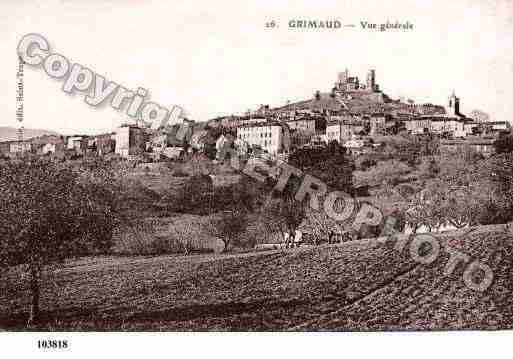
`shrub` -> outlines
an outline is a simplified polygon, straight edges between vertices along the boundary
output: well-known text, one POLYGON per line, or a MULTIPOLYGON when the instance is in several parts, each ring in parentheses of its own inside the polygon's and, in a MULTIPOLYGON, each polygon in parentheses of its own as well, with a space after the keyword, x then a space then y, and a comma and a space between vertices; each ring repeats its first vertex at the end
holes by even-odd
POLYGON ((291 165, 323 181, 329 188, 339 190, 348 193, 352 193, 353 189, 352 174, 354 170, 354 162, 346 155, 346 148, 333 141, 327 147, 303 148, 299 149, 292 153, 289 159, 291 165))
POLYGON ((183 170, 183 168, 175 168, 177 169, 173 170, 172 175, 175 177, 188 177, 189 175, 188 173, 183 170))
POLYGON ((118 228, 115 233, 115 244, 113 248, 113 253, 128 255, 150 255, 173 254, 188 254, 192 252, 208 252, 212 251, 212 244, 214 239, 210 235, 204 228, 205 217, 187 216, 181 216, 174 218, 148 218, 126 223, 118 228))
POLYGON ((212 178, 207 175, 195 175, 188 178, 183 185, 178 188, 173 187, 163 194, 161 202, 161 206, 166 208, 167 210, 182 213, 203 214, 207 214, 212 211, 213 199, 213 187, 212 178))
POLYGON ((224 211, 217 215, 209 217, 209 223, 206 227, 214 237, 221 239, 224 243, 226 249, 230 245, 237 245, 236 241, 241 237, 247 226, 247 216, 244 211, 235 209, 236 210, 224 211))
POLYGON ((387 187, 394 186, 401 182, 404 176, 410 173, 413 170, 408 165, 400 161, 394 160, 390 160, 388 161, 383 161, 365 171, 359 171, 355 172, 355 178, 357 182, 363 185, 376 186, 382 186, 387 187))

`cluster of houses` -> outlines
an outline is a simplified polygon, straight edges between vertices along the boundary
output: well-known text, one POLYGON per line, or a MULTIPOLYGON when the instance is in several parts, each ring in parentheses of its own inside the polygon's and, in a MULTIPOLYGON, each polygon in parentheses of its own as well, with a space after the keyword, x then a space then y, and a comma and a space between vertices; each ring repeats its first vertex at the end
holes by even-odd
MULTIPOLYGON (((489 122, 478 122, 460 113, 460 100, 453 91, 446 107, 430 104, 414 104, 413 101, 392 100, 379 90, 379 86, 375 82, 375 70, 368 71, 366 85, 361 85, 357 77, 350 77, 347 70, 340 74, 338 80, 330 93, 317 92, 312 100, 291 104, 272 110, 267 106, 262 106, 256 111, 238 119, 237 130, 237 141, 242 145, 259 147, 273 155, 290 151, 291 147, 313 145, 335 141, 356 153, 365 152, 365 146, 372 147, 381 136, 394 135, 404 132, 418 136, 431 135, 438 136, 441 140, 442 150, 457 151, 462 145, 467 145, 484 154, 492 153, 494 140, 500 133, 509 133, 511 129, 510 123, 505 121, 489 122)), ((233 123, 234 119, 229 117, 228 122, 233 123)))
POLYGON ((354 153, 365 152, 365 146, 371 147, 378 139, 388 135, 395 135, 403 131, 413 135, 435 135, 440 137, 442 148, 451 151, 456 151, 461 145, 468 145, 476 150, 485 154, 493 152, 493 144, 498 134, 510 131, 510 124, 506 122, 488 122, 483 124, 464 117, 452 114, 428 115, 418 115, 412 114, 406 118, 398 118, 388 113, 355 114, 348 111, 340 111, 336 113, 322 115, 303 111, 297 111, 292 116, 274 118, 256 117, 249 120, 241 120, 237 130, 237 138, 236 143, 241 147, 258 147, 273 155, 286 153, 295 147, 316 145, 335 141, 349 149, 354 153))
POLYGON ((164 158, 173 159, 179 159, 188 151, 204 151, 208 145, 218 149, 224 146, 231 145, 230 136, 221 136, 217 138, 212 138, 211 134, 204 129, 193 133, 191 125, 189 133, 183 135, 184 141, 176 141, 176 134, 171 131, 159 131, 135 124, 126 124, 117 128, 115 132, 95 135, 72 135, 68 136, 56 135, 45 135, 24 140, 4 141, 0 143, 0 156, 15 157, 21 154, 50 155, 67 158, 73 158, 77 156, 96 156, 115 155, 125 158, 133 158, 143 155, 157 161, 164 158))
POLYGON ((346 70, 340 74, 330 93, 315 92, 314 99, 293 103, 277 108, 262 105, 258 110, 239 116, 229 116, 211 120, 203 127, 186 120, 190 126, 183 127, 189 132, 180 134, 183 141, 176 141, 177 132, 156 130, 134 124, 121 126, 115 132, 91 136, 66 136, 48 135, 24 141, 0 142, 0 153, 6 155, 28 152, 44 155, 64 153, 106 155, 112 153, 126 158, 148 153, 155 161, 164 158, 177 159, 192 151, 206 152, 212 150, 220 151, 225 146, 234 147, 240 154, 246 154, 257 148, 272 157, 286 155, 296 148, 304 146, 320 146, 335 141, 348 148, 354 153, 365 152, 365 147, 372 147, 380 137, 406 132, 416 136, 435 135, 440 137, 442 148, 448 151, 456 151, 463 145, 468 145, 485 154, 493 151, 493 144, 498 134, 511 131, 509 122, 477 122, 460 113, 460 100, 453 91, 446 107, 430 104, 415 104, 411 101, 393 100, 381 91, 376 83, 375 69, 368 72, 365 84, 361 84, 356 76, 351 76, 346 70))
POLYGON ((114 134, 104 134, 92 136, 83 136, 75 135, 69 136, 55 135, 45 135, 25 140, 17 140, 0 142, 0 154, 7 156, 15 156, 22 153, 30 153, 40 155, 48 155, 52 154, 57 155, 71 155, 75 154, 82 155, 95 153, 102 155, 114 152, 115 146, 114 134))

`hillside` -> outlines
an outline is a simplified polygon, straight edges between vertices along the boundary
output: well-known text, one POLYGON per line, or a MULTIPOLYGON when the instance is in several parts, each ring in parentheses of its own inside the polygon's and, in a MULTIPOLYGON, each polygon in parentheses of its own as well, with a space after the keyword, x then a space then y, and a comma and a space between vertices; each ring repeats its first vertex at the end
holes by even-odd
POLYGON ((362 113, 366 114, 377 113, 385 113, 393 115, 397 115, 397 113, 414 113, 420 115, 431 115, 444 114, 445 110, 443 106, 428 104, 417 105, 413 108, 408 104, 402 103, 397 100, 393 100, 385 94, 382 94, 382 101, 378 101, 374 98, 370 97, 365 94, 360 94, 354 91, 350 98, 342 98, 339 96, 332 97, 329 93, 322 93, 319 99, 312 99, 296 102, 272 110, 278 112, 295 110, 299 111, 306 110, 322 112, 326 110, 335 112, 340 111, 347 110, 352 113, 362 113))
MULTIPOLYGON (((7 141, 13 141, 18 139, 17 132, 17 128, 11 127, 0 127, 0 142, 7 141)), ((40 129, 30 129, 24 128, 24 139, 27 139, 44 135, 60 135, 53 131, 46 130, 40 129)))
MULTIPOLYGON (((169 256, 129 258, 97 257, 70 262, 46 278, 41 304, 46 322, 45 329, 54 330, 94 329, 99 330, 384 330, 497 329, 513 328, 512 268, 513 239, 504 226, 487 226, 448 234, 441 237, 440 242, 487 264, 494 270, 494 282, 485 293, 470 290, 462 283, 463 268, 458 267, 450 277, 443 274, 449 257, 444 250, 432 265, 422 265, 411 261, 406 248, 401 254, 395 249, 393 240, 370 239, 335 245, 255 253, 180 257, 169 256)), ((22 328, 27 318, 28 286, 17 271, 10 271, 0 283, 0 327, 6 329, 22 328)))

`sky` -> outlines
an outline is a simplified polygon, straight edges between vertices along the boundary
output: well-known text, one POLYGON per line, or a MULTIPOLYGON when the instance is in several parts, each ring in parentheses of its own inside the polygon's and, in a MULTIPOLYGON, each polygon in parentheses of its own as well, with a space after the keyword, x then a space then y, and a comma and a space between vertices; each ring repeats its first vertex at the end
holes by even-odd
MULTIPOLYGON (((191 119, 201 121, 218 116, 241 113, 265 103, 277 107, 291 101, 312 98, 316 90, 329 91, 339 72, 346 68, 364 82, 367 69, 376 69, 376 79, 383 91, 394 98, 404 96, 420 103, 428 102, 445 105, 453 89, 461 99, 461 112, 467 113, 476 108, 491 114, 493 120, 513 121, 513 1, 445 0, 418 1, 414 0, 382 1, 365 0, 299 1, 262 0, 245 3, 241 1, 217 1, 65 0, 30 1, 3 0, 0 6, 0 72, 4 85, 0 90, 0 100, 4 105, 0 126, 18 126, 15 114, 16 98, 17 44, 26 33, 39 33, 48 40, 51 52, 56 52, 131 90, 142 87, 148 90, 147 99, 170 109, 175 105, 183 107, 191 119), (289 20, 336 20, 357 26, 337 29, 292 29, 288 27, 289 20), (411 22, 413 29, 380 31, 362 29, 360 21, 380 24, 388 21, 411 22), (272 19, 278 24, 275 28, 265 27, 272 19)), ((24 80, 24 127, 53 130, 65 134, 80 133, 91 134, 109 131, 129 119, 125 112, 108 107, 94 108, 84 102, 84 93, 67 94, 62 91, 63 80, 51 79, 41 67, 31 67, 26 65, 24 80)))

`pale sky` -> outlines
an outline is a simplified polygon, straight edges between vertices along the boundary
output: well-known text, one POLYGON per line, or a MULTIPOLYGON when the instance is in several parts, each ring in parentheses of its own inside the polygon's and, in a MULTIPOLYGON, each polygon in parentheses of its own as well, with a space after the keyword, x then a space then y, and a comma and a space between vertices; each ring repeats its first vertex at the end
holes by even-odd
MULTIPOLYGON (((445 105, 453 88, 461 99, 461 109, 464 114, 476 108, 486 111, 496 120, 513 120, 513 1, 445 0, 358 1, 338 0, 281 1, 277 0, 243 3, 239 1, 153 1, 131 0, 101 1, 96 0, 38 1, 3 0, 0 6, 0 47, 2 55, 0 74, 5 85, 0 89, 0 99, 5 106, 0 126, 16 126, 15 109, 17 57, 16 46, 26 33, 39 33, 49 41, 50 49, 132 90, 142 87, 149 91, 148 99, 170 108, 174 105, 183 106, 195 121, 257 108, 259 104, 282 105, 289 101, 311 98, 316 90, 330 91, 338 72, 347 68, 363 82, 368 68, 375 68, 377 81, 385 92, 395 98, 403 95, 420 103, 429 102, 445 105), (287 28, 290 19, 337 20, 357 27, 335 30, 296 30, 287 28), (360 20, 380 24, 388 20, 413 23, 413 31, 391 30, 383 32, 361 29, 360 20), (275 19, 279 28, 267 29, 265 23, 275 19)), ((67 95, 61 89, 64 81, 52 80, 41 67, 31 68, 26 65, 24 127, 50 129, 64 134, 109 132, 128 118, 125 113, 106 106, 96 109, 84 102, 84 94, 67 95)))

